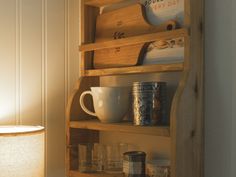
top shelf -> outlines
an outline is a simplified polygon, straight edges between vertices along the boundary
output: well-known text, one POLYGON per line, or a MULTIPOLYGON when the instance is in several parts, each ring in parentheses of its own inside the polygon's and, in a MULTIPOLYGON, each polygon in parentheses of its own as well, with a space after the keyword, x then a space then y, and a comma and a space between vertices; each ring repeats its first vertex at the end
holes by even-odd
POLYGON ((114 48, 123 46, 127 46, 145 43, 152 42, 159 40, 164 40, 171 39, 177 37, 188 37, 189 35, 188 29, 184 28, 180 29, 176 29, 176 30, 162 32, 147 34, 131 37, 120 39, 102 42, 93 43, 87 44, 82 44, 79 48, 79 49, 81 52, 85 52, 99 50, 103 49, 114 48))
POLYGON ((123 1, 125 0, 85 0, 85 4, 88 5, 98 7, 102 7, 108 5, 115 4, 113 3, 118 3, 123 1))
POLYGON ((91 77, 92 76, 105 76, 120 75, 137 74, 154 73, 173 72, 182 72, 184 69, 184 63, 174 63, 172 64, 160 64, 146 65, 127 67, 114 68, 100 69, 95 69, 85 70, 83 76, 91 77))

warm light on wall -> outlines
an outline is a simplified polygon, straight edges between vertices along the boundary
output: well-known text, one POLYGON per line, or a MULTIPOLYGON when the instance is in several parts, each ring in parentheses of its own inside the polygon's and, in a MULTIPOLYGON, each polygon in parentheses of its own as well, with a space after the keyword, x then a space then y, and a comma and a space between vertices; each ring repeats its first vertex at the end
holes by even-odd
POLYGON ((39 126, 0 126, 0 177, 44 177, 44 150, 45 152, 44 143, 44 128, 39 126))
POLYGON ((11 101, 6 97, 2 95, 0 97, 1 98, 0 103, 0 122, 6 120, 10 118, 8 117, 14 117, 14 116, 16 109, 13 105, 11 101))

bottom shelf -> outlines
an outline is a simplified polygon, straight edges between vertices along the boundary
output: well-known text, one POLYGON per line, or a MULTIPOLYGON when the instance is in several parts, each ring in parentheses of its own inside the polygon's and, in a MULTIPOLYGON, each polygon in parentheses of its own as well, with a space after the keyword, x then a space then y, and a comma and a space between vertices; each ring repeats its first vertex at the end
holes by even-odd
POLYGON ((124 177, 124 174, 114 174, 100 173, 81 173, 77 171, 70 171, 70 176, 68 177, 124 177))
POLYGON ((143 134, 147 135, 158 136, 170 137, 170 130, 169 126, 134 126, 133 123, 129 122, 113 123, 101 123, 100 121, 96 120, 92 119, 94 120, 71 121, 70 123, 70 127, 73 128, 86 129, 104 131, 113 131, 125 133, 143 134))

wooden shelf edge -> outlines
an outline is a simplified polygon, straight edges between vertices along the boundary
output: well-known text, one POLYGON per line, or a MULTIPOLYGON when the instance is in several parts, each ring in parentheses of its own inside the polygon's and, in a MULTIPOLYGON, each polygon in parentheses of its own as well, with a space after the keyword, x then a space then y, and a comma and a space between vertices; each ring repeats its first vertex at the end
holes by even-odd
POLYGON ((82 121, 71 121, 70 123, 70 127, 73 128, 88 129, 92 130, 107 131, 114 131, 124 133, 140 134, 156 136, 170 137, 170 128, 166 126, 135 126, 131 123, 108 123, 110 124, 101 123, 97 120, 87 120, 89 121, 84 120, 82 121))
POLYGON ((91 6, 98 7, 102 7, 108 5, 115 4, 113 3, 118 3, 126 0, 85 0, 85 4, 91 6))
POLYGON ((85 52, 99 50, 103 49, 119 47, 123 46, 127 46, 139 44, 156 41, 157 40, 162 40, 171 39, 177 37, 188 37, 189 35, 188 29, 184 28, 180 29, 169 31, 154 33, 146 34, 137 36, 120 39, 110 41, 93 43, 88 44, 84 44, 79 47, 79 49, 81 52, 85 52))
POLYGON ((124 177, 124 175, 122 174, 113 174, 99 173, 81 173, 77 171, 70 171, 69 175, 70 173, 70 176, 68 177, 124 177))
POLYGON ((145 65, 137 66, 123 67, 117 68, 99 69, 85 70, 84 75, 89 77, 92 76, 103 76, 116 75, 135 74, 151 73, 158 72, 180 72, 184 70, 184 63, 174 63, 172 64, 163 64, 145 65))

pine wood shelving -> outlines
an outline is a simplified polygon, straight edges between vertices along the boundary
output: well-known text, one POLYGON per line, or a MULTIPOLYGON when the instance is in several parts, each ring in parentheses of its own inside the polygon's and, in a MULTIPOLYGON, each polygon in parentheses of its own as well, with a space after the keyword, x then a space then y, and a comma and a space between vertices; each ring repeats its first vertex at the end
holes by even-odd
MULTIPOLYGON (((170 138, 170 145, 171 173, 171 177, 203 177, 204 152, 203 109, 203 42, 204 35, 203 32, 203 12, 204 0, 184 0, 184 27, 176 30, 163 32, 144 34, 111 41, 93 43, 94 41, 96 18, 101 12, 100 7, 124 1, 125 0, 80 0, 80 40, 81 46, 79 47, 80 53, 80 77, 69 99, 66 112, 67 121, 66 130, 66 142, 67 152, 66 156, 67 172, 68 177, 123 177, 123 175, 117 175, 101 173, 87 174, 78 172, 78 153, 77 146, 79 143, 92 142, 99 142, 99 131, 105 131, 138 134, 142 134, 150 136, 160 136, 170 138), (171 103, 170 114, 170 125, 167 127, 137 127, 127 123, 105 124, 92 120, 94 118, 85 114, 79 104, 79 98, 82 92, 96 86, 100 86, 100 77, 105 76, 156 73, 162 73, 164 72, 182 72, 177 87, 171 103), (176 37, 183 37, 185 44, 185 55, 183 63, 161 64, 114 68, 104 69, 93 69, 93 51, 152 42, 158 40, 175 38, 176 37)), ((92 101, 87 99, 85 104, 92 108, 92 101)), ((133 2, 139 2, 134 0, 133 2)))
POLYGON ((148 126, 144 127, 140 126, 133 126, 133 124, 129 122, 116 123, 110 124, 101 123, 97 120, 88 120, 84 121, 71 121, 70 123, 70 127, 73 128, 88 129, 92 130, 107 131, 112 131, 125 133, 142 134, 147 135, 158 136, 169 137, 170 135, 170 131, 169 127, 161 126, 148 126))
POLYGON ((85 70, 84 75, 85 76, 90 76, 88 77, 95 76, 101 76, 118 75, 137 74, 153 73, 170 72, 180 72, 184 70, 184 63, 178 63, 174 64, 164 64, 146 65, 139 66, 125 67, 116 68, 102 69, 95 69, 85 70))
POLYGON ((182 28, 184 29, 177 29, 175 30, 162 32, 149 34, 142 35, 120 39, 110 41, 93 43, 87 44, 82 44, 79 48, 79 50, 85 52, 104 49, 110 48, 114 48, 124 46, 128 46, 132 45, 139 44, 156 41, 159 40, 164 40, 171 39, 177 37, 188 37, 188 29, 182 28))

